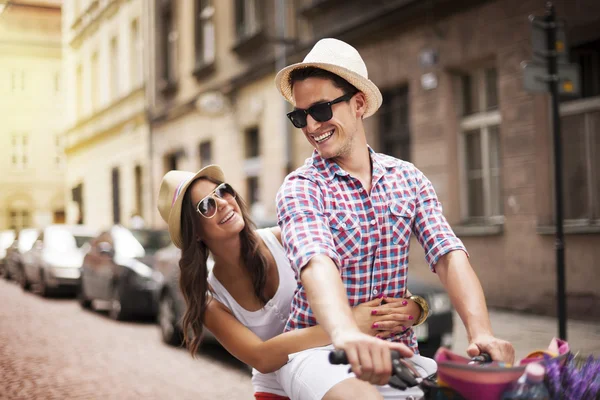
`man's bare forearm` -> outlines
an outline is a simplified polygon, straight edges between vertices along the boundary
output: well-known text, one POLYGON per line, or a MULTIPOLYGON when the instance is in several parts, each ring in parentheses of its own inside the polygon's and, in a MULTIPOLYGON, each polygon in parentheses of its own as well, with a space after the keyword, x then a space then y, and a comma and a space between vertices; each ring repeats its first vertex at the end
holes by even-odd
POLYGON ((470 264, 467 256, 463 251, 457 250, 449 253, 441 257, 435 267, 437 273, 442 283, 446 289, 455 308, 462 320, 466 328, 469 340, 480 335, 492 335, 492 331, 484 295, 480 282, 470 264))
POLYGON ((301 274, 301 280, 306 292, 309 303, 316 319, 326 332, 333 338, 337 332, 347 330, 359 330, 353 316, 351 308, 348 303, 346 291, 335 263, 328 256, 316 256, 311 259, 308 265, 303 268, 301 274))

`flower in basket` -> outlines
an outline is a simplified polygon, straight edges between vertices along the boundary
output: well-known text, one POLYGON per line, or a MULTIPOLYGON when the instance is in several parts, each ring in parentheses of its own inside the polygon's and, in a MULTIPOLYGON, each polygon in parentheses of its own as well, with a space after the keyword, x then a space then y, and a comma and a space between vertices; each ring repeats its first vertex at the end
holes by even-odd
POLYGON ((561 366, 558 360, 546 356, 546 384, 551 396, 552 400, 600 400, 600 359, 595 359, 592 355, 586 359, 569 354, 564 364, 561 366))

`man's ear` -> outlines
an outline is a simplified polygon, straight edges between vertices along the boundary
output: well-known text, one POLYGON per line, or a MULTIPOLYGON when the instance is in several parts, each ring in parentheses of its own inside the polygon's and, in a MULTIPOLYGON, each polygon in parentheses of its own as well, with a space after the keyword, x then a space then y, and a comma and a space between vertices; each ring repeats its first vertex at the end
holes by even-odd
POLYGON ((354 97, 355 107, 355 112, 357 117, 362 119, 366 111, 367 104, 365 95, 361 92, 357 92, 354 97))

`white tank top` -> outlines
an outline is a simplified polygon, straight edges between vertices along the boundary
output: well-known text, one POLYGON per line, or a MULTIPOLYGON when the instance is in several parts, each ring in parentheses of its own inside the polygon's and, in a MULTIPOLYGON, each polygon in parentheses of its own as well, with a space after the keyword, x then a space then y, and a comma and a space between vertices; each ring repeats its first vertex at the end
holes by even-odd
MULTIPOLYGON (((249 311, 241 307, 218 280, 211 271, 208 277, 208 282, 213 290, 213 297, 228 308, 239 321, 264 341, 282 333, 289 315, 291 303, 297 286, 294 272, 289 263, 283 247, 270 229, 261 229, 256 231, 261 237, 274 258, 278 269, 279 279, 279 286, 274 296, 262 309, 255 311, 249 311)), ((277 381, 274 373, 263 374, 253 369, 252 383, 256 392, 265 392, 277 394, 283 396, 287 396, 277 381)))

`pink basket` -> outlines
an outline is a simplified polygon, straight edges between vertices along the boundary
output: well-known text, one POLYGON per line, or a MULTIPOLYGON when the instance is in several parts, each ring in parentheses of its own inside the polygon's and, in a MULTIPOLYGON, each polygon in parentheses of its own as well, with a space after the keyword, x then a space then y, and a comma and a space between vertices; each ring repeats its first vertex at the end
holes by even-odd
POLYGON ((499 400, 503 392, 524 373, 526 364, 533 362, 544 362, 543 354, 547 354, 554 358, 565 360, 569 352, 568 343, 559 339, 553 339, 548 349, 531 353, 516 366, 510 367, 502 367, 496 362, 483 365, 468 365, 470 359, 456 354, 445 348, 439 348, 434 358, 438 365, 438 370, 437 374, 440 385, 447 386, 455 390, 467 400, 499 400))

